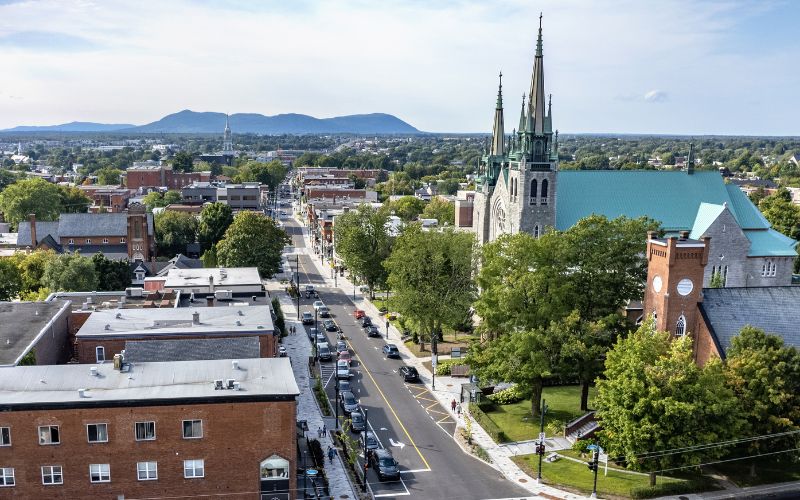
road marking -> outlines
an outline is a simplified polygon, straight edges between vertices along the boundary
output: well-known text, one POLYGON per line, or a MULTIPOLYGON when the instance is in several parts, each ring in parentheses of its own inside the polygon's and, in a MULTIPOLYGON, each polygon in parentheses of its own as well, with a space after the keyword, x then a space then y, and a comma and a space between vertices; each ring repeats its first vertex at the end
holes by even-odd
POLYGON ((450 418, 451 417, 448 416, 444 417, 435 423, 439 424, 445 421, 450 420, 450 418))
POLYGON ((432 409, 431 408, 438 405, 439 403, 437 402, 435 402, 430 405, 424 408, 428 411, 432 409))
POLYGON ((382 397, 404 432, 426 467, 430 468, 430 465, 422 454, 408 431, 392 406, 367 367, 357 354, 355 355, 363 369, 371 379, 381 397, 382 397))
POLYGON ((427 468, 429 469, 423 469, 405 470, 401 470, 400 473, 401 474, 416 473, 427 472, 431 472, 431 469, 427 468))

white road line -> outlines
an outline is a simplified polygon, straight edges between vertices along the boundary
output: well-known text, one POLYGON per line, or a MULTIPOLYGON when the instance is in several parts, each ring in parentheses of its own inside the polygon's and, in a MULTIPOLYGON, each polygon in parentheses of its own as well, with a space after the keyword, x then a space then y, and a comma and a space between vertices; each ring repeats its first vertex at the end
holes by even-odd
POLYGON ((400 471, 400 474, 415 473, 427 472, 431 472, 432 471, 430 468, 426 468, 424 469, 404 470, 400 471))

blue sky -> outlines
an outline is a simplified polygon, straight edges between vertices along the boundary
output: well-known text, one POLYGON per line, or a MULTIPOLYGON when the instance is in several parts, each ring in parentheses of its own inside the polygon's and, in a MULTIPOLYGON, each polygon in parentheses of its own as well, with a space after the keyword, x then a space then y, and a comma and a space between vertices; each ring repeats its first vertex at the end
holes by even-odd
POLYGON ((370 112, 393 113, 420 129, 435 132, 484 132, 491 128, 498 73, 502 69, 508 132, 517 121, 520 98, 529 85, 539 12, 543 11, 546 92, 553 94, 554 125, 563 132, 799 135, 800 43, 796 27, 800 14, 800 1, 571 0, 431 1, 321 1, 169 0, 0 0, 0 128, 82 121, 143 124, 182 109, 273 114, 295 112, 321 117, 370 112))

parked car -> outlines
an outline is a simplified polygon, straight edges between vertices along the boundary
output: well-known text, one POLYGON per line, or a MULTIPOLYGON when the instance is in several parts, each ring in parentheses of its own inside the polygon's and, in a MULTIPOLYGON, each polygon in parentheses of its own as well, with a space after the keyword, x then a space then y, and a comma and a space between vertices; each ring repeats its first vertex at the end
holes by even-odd
POLYGON ((352 412, 350 417, 351 421, 350 432, 361 432, 365 430, 365 420, 363 414, 359 411, 352 412))
POLYGON ((365 318, 365 310, 355 309, 354 314, 354 318, 357 319, 362 319, 364 316, 365 318))
POLYGON ((369 462, 370 466, 377 474, 380 481, 389 480, 396 480, 400 478, 399 464, 388 450, 380 448, 377 449, 369 450, 369 462))
POLYGON ((279 357, 286 357, 287 355, 287 350, 285 346, 279 346, 278 349, 278 353, 279 357))
POLYGON ((405 365, 400 367, 398 371, 400 375, 404 380, 406 382, 414 382, 419 380, 419 375, 417 369, 414 367, 405 365))
POLYGON ((381 334, 379 330, 376 326, 372 325, 371 325, 366 328, 366 332, 368 337, 381 337, 381 334))
POLYGON ((317 344, 328 343, 328 340, 325 334, 321 333, 318 332, 315 337, 315 341, 317 344))
POLYGON ((329 318, 331 316, 330 311, 327 306, 322 305, 324 306, 319 307, 317 310, 319 317, 325 318, 329 318))
POLYGON ((382 447, 373 432, 369 431, 365 431, 359 436, 359 440, 361 449, 364 449, 365 443, 366 440, 366 447, 368 451, 377 449, 382 447))
POLYGON ((336 345, 336 349, 337 353, 339 353, 345 351, 349 351, 348 347, 345 341, 339 340, 336 345))
POLYGON ((351 375, 350 369, 348 361, 339 360, 337 361, 336 374, 337 378, 342 379, 350 379, 351 375))
POLYGON ((344 361, 348 363, 348 365, 350 364, 352 360, 351 353, 348 351, 340 351, 338 354, 338 360, 340 361, 344 361))
POLYGON ((339 390, 340 392, 351 391, 351 384, 349 380, 340 380, 336 379, 338 380, 339 390))
POLYGON ((339 402, 346 416, 350 416, 354 411, 359 411, 359 405, 358 401, 355 396, 351 391, 347 391, 343 392, 340 392, 340 400, 339 402))
POLYGON ((317 310, 321 307, 325 305, 324 304, 321 300, 318 300, 313 303, 313 306, 316 311, 317 310))
POLYGON ((307 333, 309 340, 314 341, 315 341, 319 332, 316 328, 309 328, 308 330, 307 328, 307 333))
POLYGON ((317 348, 318 356, 321 361, 332 361, 332 354, 328 343, 322 343, 322 344, 318 344, 317 348))
POLYGON ((314 293, 315 291, 315 289, 313 285, 309 284, 305 286, 305 292, 308 293, 314 293))
POLYGON ((326 319, 323 323, 323 325, 326 331, 334 332, 338 330, 338 328, 336 324, 333 320, 329 319, 326 319))
POLYGON ((388 358, 400 358, 400 354, 398 349, 395 344, 387 344, 383 346, 382 353, 388 358))
POLYGON ((307 311, 303 311, 302 314, 302 324, 305 325, 314 324, 314 316, 311 312, 307 311))
POLYGON ((371 325, 372 325, 371 319, 367 316, 363 316, 365 317, 362 317, 361 324, 362 328, 366 328, 371 325))

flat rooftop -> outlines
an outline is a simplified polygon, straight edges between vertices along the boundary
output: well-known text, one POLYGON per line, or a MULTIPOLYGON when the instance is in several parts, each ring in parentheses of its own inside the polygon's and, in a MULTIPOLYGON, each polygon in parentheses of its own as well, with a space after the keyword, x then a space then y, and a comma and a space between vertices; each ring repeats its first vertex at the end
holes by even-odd
POLYGON ((228 286, 262 284, 260 275, 256 267, 243 267, 241 268, 210 268, 188 269, 172 269, 168 272, 164 286, 166 288, 179 288, 195 286, 208 286, 211 278, 213 278, 213 283, 216 288, 221 290, 228 286))
POLYGON ((0 365, 13 365, 19 357, 25 354, 28 349, 49 322, 63 308, 67 306, 68 302, 63 300, 58 300, 50 302, 0 302, 0 365))
POLYGON ((180 361, 126 364, 124 371, 115 370, 112 363, 93 365, 77 364, 9 367, 0 369, 0 410, 20 410, 29 408, 89 406, 101 406, 117 404, 128 406, 141 402, 153 402, 175 400, 191 400, 201 403, 217 400, 248 399, 292 399, 300 393, 288 358, 254 358, 238 360, 238 369, 234 368, 232 360, 180 361), (214 380, 232 379, 239 382, 239 389, 215 389, 214 380), (91 367, 97 368, 97 375, 91 375, 91 367), (82 396, 78 389, 85 389, 82 396))
POLYGON ((267 305, 246 306, 242 305, 237 307, 215 307, 198 309, 190 308, 122 309, 107 309, 94 311, 76 334, 77 338, 96 337, 144 337, 172 335, 186 336, 205 335, 230 335, 234 336, 248 333, 260 335, 271 333, 274 329, 271 314, 271 307, 267 305), (198 321, 193 320, 196 313, 198 321))
POLYGON ((142 296, 127 296, 126 291, 106 291, 104 292, 54 292, 48 297, 47 301, 63 299, 72 301, 71 307, 72 311, 91 311, 105 309, 164 308, 175 308, 178 296, 175 292, 153 291, 143 291, 142 296))

